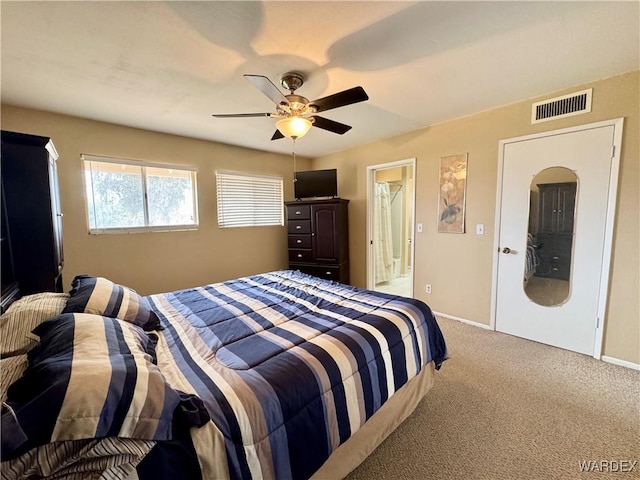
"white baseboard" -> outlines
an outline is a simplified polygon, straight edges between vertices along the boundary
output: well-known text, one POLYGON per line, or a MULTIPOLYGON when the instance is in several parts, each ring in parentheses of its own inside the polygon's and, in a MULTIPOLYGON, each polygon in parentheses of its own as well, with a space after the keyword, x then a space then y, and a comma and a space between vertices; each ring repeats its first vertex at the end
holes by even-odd
POLYGON ((477 322, 450 315, 441 312, 431 311, 434 315, 449 319, 454 320, 477 327, 482 328, 488 330, 495 330, 491 326, 477 322))
POLYGON ((602 355, 601 360, 609 363, 621 366, 635 370, 640 370, 640 364, 638 364, 608 356, 603 356, 602 355))

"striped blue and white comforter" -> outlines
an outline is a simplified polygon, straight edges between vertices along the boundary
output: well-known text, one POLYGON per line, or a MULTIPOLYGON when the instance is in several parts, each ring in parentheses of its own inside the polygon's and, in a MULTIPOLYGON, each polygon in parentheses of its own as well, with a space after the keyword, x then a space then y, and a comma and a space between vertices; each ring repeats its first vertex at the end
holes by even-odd
MULTIPOLYGON (((308 478, 319 468, 333 451, 361 427, 391 395, 433 361, 437 369, 447 356, 444 340, 429 308, 421 301, 382 294, 318 279, 298 272, 280 271, 238 279, 222 283, 147 297, 163 326, 156 349, 158 366, 172 387, 182 392, 198 394, 212 418, 204 427, 191 429, 191 444, 187 449, 197 458, 202 478, 262 478, 269 479, 308 478)), ((150 455, 146 467, 159 457, 150 455)))

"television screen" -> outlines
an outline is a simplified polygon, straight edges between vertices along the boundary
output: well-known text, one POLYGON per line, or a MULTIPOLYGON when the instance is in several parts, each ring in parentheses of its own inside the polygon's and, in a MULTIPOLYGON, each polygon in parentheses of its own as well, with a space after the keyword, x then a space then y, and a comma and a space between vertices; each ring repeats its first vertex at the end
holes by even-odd
POLYGON ((316 197, 337 197, 337 169, 328 169, 326 170, 303 171, 295 172, 294 194, 296 199, 316 197))

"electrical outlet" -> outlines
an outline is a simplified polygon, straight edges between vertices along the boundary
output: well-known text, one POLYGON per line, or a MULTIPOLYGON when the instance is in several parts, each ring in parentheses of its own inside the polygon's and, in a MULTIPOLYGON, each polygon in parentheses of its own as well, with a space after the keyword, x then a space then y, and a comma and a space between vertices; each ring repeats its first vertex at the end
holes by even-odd
POLYGON ((426 284, 426 286, 425 290, 427 294, 431 294, 432 292, 432 288, 431 284, 426 284))

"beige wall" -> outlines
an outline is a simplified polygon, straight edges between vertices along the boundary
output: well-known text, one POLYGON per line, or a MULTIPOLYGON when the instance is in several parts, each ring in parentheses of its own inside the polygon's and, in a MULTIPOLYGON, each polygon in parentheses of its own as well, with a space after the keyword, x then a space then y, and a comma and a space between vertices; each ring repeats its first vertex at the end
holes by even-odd
POLYGON ((415 234, 415 296, 427 302, 435 311, 489 325, 492 293, 492 275, 498 156, 498 142, 504 139, 621 117, 625 119, 610 287, 603 354, 634 363, 640 363, 640 313, 638 295, 640 289, 639 206, 640 106, 639 89, 639 71, 558 92, 552 92, 542 97, 447 122, 357 148, 313 160, 312 167, 317 169, 338 168, 341 196, 349 199, 351 280, 355 285, 366 286, 366 166, 416 157, 416 221, 424 224, 424 232, 415 234), (436 230, 438 170, 439 157, 469 153, 466 213, 467 235, 439 234, 436 230), (587 114, 530 125, 531 102, 593 86, 593 110, 587 114), (485 224, 485 233, 482 237, 475 234, 475 224, 485 224), (426 283, 432 284, 433 292, 430 296, 423 292, 426 283))
MULTIPOLYGON (((65 289, 74 275, 84 272, 108 277, 137 289, 143 294, 167 291, 287 266, 286 235, 283 227, 252 229, 221 229, 217 228, 214 173, 217 168, 279 174, 285 178, 285 199, 292 199, 292 162, 289 157, 3 105, 1 128, 52 137, 60 156, 59 164, 62 206, 64 211, 65 289), (95 236, 87 233, 79 155, 85 153, 197 165, 200 224, 199 231, 95 236)), ((604 355, 640 364, 640 260, 639 235, 640 121, 639 72, 632 73, 546 95, 540 99, 593 86, 593 111, 588 114, 530 126, 530 104, 534 99, 433 126, 354 149, 310 161, 302 159, 298 169, 338 168, 339 195, 349 199, 351 278, 355 285, 366 286, 366 166, 416 157, 416 222, 424 223, 424 232, 415 237, 415 295, 437 311, 489 325, 490 319, 494 224, 499 140, 613 118, 625 117, 609 302, 606 322, 604 355), (439 157, 469 152, 466 235, 435 233, 439 157), (485 224, 485 236, 478 236, 473 232, 477 223, 485 224), (433 284, 432 295, 423 294, 425 283, 433 284)))
MULTIPOLYGON (((203 141, 3 105, 2 110, 2 129, 51 137, 59 155, 58 163, 62 210, 64 214, 63 233, 65 260, 63 275, 66 290, 75 275, 81 273, 103 276, 136 289, 144 295, 205 284, 255 273, 284 268, 288 265, 285 227, 234 228, 220 229, 217 225, 215 171, 219 169, 280 175, 284 177, 285 199, 293 199, 293 162, 290 156, 273 154, 203 141), (195 165, 198 169, 198 201, 200 225, 198 231, 97 235, 88 235, 80 157, 82 153, 178 164, 195 165)), ((309 159, 299 159, 298 169, 309 168, 309 159)))

